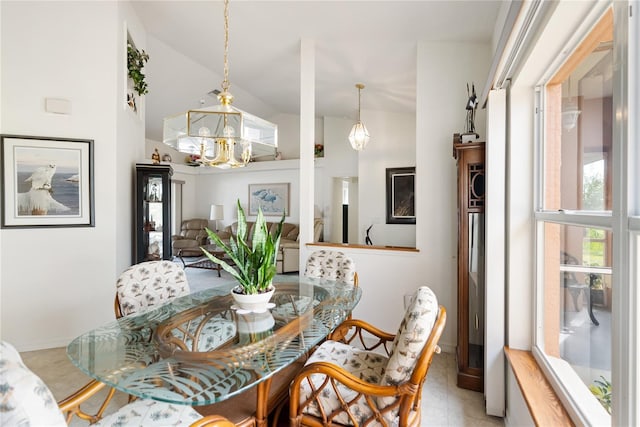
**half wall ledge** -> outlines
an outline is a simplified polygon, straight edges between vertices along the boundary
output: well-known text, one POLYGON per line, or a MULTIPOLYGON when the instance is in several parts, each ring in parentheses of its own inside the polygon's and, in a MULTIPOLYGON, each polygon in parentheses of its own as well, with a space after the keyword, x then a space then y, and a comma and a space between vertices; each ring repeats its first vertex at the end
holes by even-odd
POLYGON ((326 242, 317 242, 313 243, 307 243, 306 245, 307 247, 312 246, 324 247, 341 248, 364 249, 371 250, 400 251, 398 252, 420 252, 418 248, 413 247, 393 246, 384 246, 370 245, 352 244, 332 243, 326 242))

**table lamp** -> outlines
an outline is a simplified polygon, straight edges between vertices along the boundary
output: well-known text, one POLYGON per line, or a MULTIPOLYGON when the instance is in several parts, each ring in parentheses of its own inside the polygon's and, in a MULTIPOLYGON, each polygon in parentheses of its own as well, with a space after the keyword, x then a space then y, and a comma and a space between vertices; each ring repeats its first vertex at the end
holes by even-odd
POLYGON ((223 205, 211 205, 210 212, 210 220, 214 221, 215 228, 216 232, 218 231, 217 222, 217 220, 223 220, 224 218, 224 212, 223 205))

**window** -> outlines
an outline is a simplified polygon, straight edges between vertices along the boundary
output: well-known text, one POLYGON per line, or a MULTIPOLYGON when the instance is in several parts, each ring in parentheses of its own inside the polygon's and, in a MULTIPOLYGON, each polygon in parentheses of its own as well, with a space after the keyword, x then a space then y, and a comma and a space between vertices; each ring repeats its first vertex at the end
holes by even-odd
MULTIPOLYGON (((635 407, 638 396, 619 399, 616 407, 625 413, 616 413, 610 402, 622 393, 636 390, 640 378, 629 378, 628 372, 636 372, 640 358, 637 353, 636 336, 631 343, 619 338, 639 333, 631 321, 638 308, 638 300, 624 300, 624 296, 634 295, 639 276, 640 247, 638 212, 638 167, 627 160, 638 156, 638 140, 627 140, 626 121, 617 111, 627 111, 627 94, 635 96, 624 79, 626 64, 613 46, 626 47, 625 43, 614 40, 613 9, 608 9, 567 60, 538 91, 542 114, 537 114, 539 164, 536 180, 540 192, 535 204, 537 287, 537 331, 534 346, 536 354, 552 372, 550 378, 573 415, 583 423, 598 425, 606 423, 627 424, 638 416, 635 407)), ((629 77, 630 88, 637 91, 633 78, 629 77)))

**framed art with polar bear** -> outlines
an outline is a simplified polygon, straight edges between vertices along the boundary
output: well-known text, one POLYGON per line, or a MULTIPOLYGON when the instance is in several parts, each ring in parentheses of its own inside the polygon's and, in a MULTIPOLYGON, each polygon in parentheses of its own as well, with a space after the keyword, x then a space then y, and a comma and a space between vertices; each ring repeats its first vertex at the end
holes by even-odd
POLYGON ((93 140, 48 137, 0 135, 0 163, 2 182, 0 190, 2 203, 1 216, 1 228, 58 227, 94 227, 93 162, 93 140))

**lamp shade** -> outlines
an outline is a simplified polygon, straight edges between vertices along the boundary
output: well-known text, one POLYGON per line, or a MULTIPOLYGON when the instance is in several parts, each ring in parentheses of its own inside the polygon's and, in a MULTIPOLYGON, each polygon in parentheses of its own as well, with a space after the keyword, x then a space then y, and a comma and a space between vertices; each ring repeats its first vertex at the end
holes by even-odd
POLYGON ((211 205, 210 212, 210 220, 224 220, 224 212, 223 205, 211 205))

